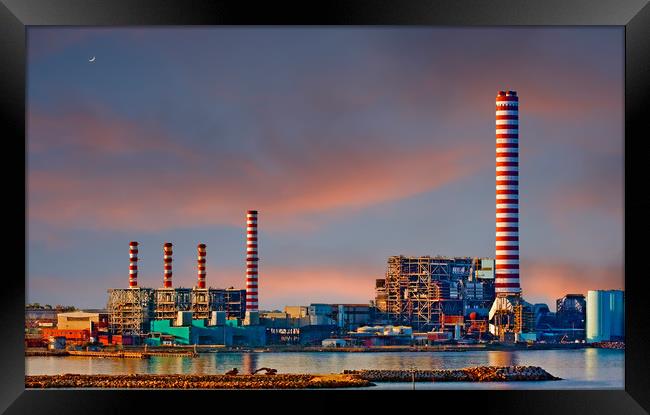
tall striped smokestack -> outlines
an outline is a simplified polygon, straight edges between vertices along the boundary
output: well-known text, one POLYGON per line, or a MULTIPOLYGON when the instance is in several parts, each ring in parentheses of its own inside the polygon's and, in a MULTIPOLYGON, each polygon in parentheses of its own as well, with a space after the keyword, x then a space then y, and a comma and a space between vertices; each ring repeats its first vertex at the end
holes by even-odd
POLYGON ((198 282, 197 286, 202 289, 206 287, 205 281, 206 275, 206 244, 198 244, 197 249, 197 254, 198 276, 198 282))
POLYGON ((138 256, 138 242, 132 241, 129 245, 129 256, 130 260, 129 265, 129 287, 133 288, 137 287, 137 278, 138 270, 137 266, 138 256))
POLYGON ((246 311, 258 311, 258 252, 257 217, 258 212, 255 210, 248 210, 246 217, 247 222, 246 233, 246 311))
POLYGON ((521 291, 519 280, 519 199, 518 187, 519 181, 518 136, 518 105, 519 101, 516 91, 499 91, 496 100, 496 245, 495 268, 495 291, 498 296, 519 295, 521 291))
POLYGON ((164 259, 164 279, 163 283, 164 288, 172 288, 172 256, 173 252, 171 243, 166 242, 163 247, 164 259))

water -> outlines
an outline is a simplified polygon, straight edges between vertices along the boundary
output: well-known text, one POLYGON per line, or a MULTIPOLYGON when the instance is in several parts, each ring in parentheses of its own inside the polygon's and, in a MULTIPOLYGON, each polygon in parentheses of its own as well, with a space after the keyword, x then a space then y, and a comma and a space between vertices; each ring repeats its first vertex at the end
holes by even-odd
MULTIPOLYGON (((318 352, 206 353, 197 358, 177 357, 152 357, 148 359, 109 359, 82 357, 26 357, 26 375, 44 374, 49 375, 70 373, 79 374, 127 374, 134 373, 157 374, 222 374, 235 367, 242 373, 249 373, 261 367, 275 368, 280 373, 340 373, 346 369, 410 369, 414 367, 421 369, 450 369, 484 365, 502 366, 513 365, 527 365, 540 366, 553 375, 563 378, 562 381, 471 383, 460 382, 448 383, 417 382, 416 389, 624 389, 624 350, 587 348, 572 350, 470 351, 462 352, 378 352, 366 353, 318 352)), ((380 383, 373 389, 412 389, 412 383, 380 383)))

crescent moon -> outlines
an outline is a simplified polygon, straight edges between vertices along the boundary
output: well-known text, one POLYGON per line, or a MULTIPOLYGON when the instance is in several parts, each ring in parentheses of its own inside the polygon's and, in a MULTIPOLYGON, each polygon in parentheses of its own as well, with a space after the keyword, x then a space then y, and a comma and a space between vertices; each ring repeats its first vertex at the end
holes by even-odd
POLYGON ((89 62, 94 62, 96 58, 94 55, 90 60, 89 58, 89 62))

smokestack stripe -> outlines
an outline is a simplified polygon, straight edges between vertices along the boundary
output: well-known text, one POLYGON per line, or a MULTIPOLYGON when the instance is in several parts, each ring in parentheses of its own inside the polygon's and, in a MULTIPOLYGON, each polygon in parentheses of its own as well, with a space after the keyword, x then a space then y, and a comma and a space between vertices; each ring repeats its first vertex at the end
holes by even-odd
POLYGON ((518 191, 519 185, 519 141, 518 97, 515 91, 499 91, 496 100, 496 194, 495 269, 495 288, 496 294, 501 296, 506 295, 519 294, 521 291, 519 283, 519 203, 518 191))
POLYGON ((205 284, 206 274, 206 244, 198 244, 197 249, 197 258, 198 278, 198 282, 197 284, 198 288, 202 289, 206 288, 206 282, 205 284))
POLYGON ((138 256, 138 242, 132 241, 129 245, 129 287, 133 288, 137 286, 137 280, 138 270, 137 266, 138 256))
POLYGON ((246 311, 258 311, 258 259, 257 217, 258 213, 256 210, 248 210, 246 216, 246 221, 247 225, 246 230, 246 311))
POLYGON ((171 243, 166 242, 163 247, 164 271, 164 279, 163 284, 164 288, 172 288, 172 256, 173 252, 171 243))

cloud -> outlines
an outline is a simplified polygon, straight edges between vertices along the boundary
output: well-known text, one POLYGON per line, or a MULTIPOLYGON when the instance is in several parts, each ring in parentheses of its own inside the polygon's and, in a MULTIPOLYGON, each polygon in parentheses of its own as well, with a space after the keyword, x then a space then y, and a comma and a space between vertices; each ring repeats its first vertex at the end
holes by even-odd
POLYGON ((157 126, 148 125, 140 120, 136 122, 117 115, 104 106, 97 104, 84 104, 79 103, 51 112, 32 108, 28 115, 28 151, 36 154, 62 150, 66 152, 65 157, 72 158, 79 158, 83 167, 83 156, 93 159, 140 154, 172 154, 178 157, 193 158, 194 154, 189 151, 187 147, 182 145, 182 137, 172 137, 157 126))
POLYGON ((588 214, 597 214, 608 223, 619 223, 622 227, 624 212, 624 171, 623 159, 622 155, 593 155, 584 161, 579 173, 555 185, 550 191, 549 196, 546 200, 547 210, 553 223, 560 229, 565 229, 576 215, 581 216, 588 214))
POLYGON ((612 264, 603 266, 587 263, 558 262, 551 259, 547 261, 539 259, 522 259, 521 272, 521 282, 524 298, 530 302, 545 302, 554 310, 555 300, 569 293, 586 294, 588 290, 607 289, 624 289, 624 277, 622 264, 612 264))
POLYGON ((316 303, 321 302, 362 303, 367 304, 369 300, 374 298, 374 280, 382 276, 367 271, 373 267, 364 268, 359 264, 346 266, 339 264, 335 265, 323 264, 312 266, 293 267, 289 266, 265 266, 261 263, 259 284, 261 306, 269 308, 283 305, 316 303))
POLYGON ((325 140, 315 140, 297 150, 295 141, 274 140, 270 133, 259 140, 261 151, 253 152, 213 149, 202 153, 190 143, 180 144, 183 140, 105 112, 81 111, 52 116, 37 113, 30 117, 30 169, 28 173, 28 211, 30 220, 50 225, 100 229, 149 231, 190 226, 226 224, 239 225, 244 210, 255 207, 261 211, 262 219, 269 228, 299 223, 314 214, 358 209, 434 190, 467 176, 484 165, 473 160, 477 150, 456 145, 403 146, 396 140, 378 139, 375 146, 360 145, 374 140, 356 140, 352 136, 349 145, 340 140, 334 147, 325 140), (56 159, 65 161, 54 167, 43 165, 39 157, 49 155, 56 159), (163 156, 149 157, 158 151, 163 156))

